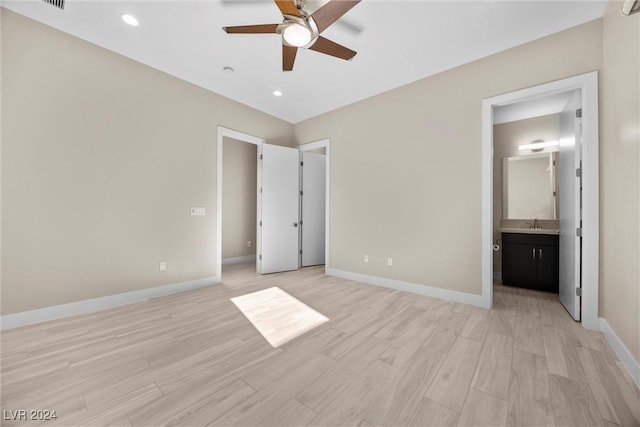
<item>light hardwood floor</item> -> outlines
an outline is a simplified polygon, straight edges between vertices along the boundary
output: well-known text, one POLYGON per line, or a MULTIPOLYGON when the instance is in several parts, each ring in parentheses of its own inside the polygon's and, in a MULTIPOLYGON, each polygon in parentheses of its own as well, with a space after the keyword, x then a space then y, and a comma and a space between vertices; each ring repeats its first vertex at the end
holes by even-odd
POLYGON ((583 329, 572 320, 553 295, 495 285, 495 309, 487 310, 325 276, 321 267, 311 267, 295 272, 256 276, 250 264, 225 266, 223 284, 140 303, 2 332, 1 404, 4 418, 17 409, 55 410, 58 417, 54 422, 2 420, 2 425, 114 425, 369 426, 528 425, 535 426, 640 425, 640 394, 600 333, 583 329), (230 298, 276 285, 328 317, 330 321, 274 350, 231 302, 230 298))

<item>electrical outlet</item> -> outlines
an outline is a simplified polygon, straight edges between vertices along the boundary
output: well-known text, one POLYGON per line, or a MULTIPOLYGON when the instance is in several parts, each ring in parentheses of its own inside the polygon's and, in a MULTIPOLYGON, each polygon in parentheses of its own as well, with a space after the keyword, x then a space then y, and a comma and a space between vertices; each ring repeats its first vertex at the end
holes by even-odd
POLYGON ((206 208, 204 207, 192 207, 191 210, 191 216, 205 216, 206 214, 206 208))
POLYGON ((249 240, 248 242, 247 240, 247 247, 251 247, 252 243, 253 242, 249 240))
POLYGON ((394 265, 393 264, 393 258, 389 257, 388 259, 387 257, 387 264, 390 266, 394 265))
POLYGON ((167 262, 162 261, 160 262, 159 263, 159 270, 160 272, 164 272, 167 271, 167 262))
POLYGON ((364 255, 364 262, 367 263, 369 262, 369 257, 368 255, 364 255))

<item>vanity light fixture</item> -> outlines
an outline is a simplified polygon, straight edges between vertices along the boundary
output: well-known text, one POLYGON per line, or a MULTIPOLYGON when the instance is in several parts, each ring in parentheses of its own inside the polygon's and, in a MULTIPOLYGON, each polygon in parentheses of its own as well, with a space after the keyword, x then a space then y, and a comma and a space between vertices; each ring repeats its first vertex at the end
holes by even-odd
POLYGON ((530 144, 527 144, 519 145, 518 148, 519 151, 526 150, 542 150, 543 148, 550 147, 554 147, 559 146, 559 141, 555 140, 557 141, 552 141, 534 142, 530 144))

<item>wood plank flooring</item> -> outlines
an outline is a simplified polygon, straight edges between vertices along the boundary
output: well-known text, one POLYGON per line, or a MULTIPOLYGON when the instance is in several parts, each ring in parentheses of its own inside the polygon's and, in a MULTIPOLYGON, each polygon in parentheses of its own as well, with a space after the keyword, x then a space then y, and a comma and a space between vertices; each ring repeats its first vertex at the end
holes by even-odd
POLYGON ((180 425, 197 426, 472 426, 533 426, 640 425, 640 395, 600 332, 589 331, 574 322, 557 301, 556 295, 495 285, 494 309, 487 310, 326 276, 320 266, 294 272, 257 276, 249 264, 224 266, 223 284, 97 312, 1 332, 1 391, 2 425, 77 426, 109 425, 128 426, 180 425), (329 318, 328 322, 277 348, 271 347, 229 299, 275 285, 329 318), (56 410, 57 419, 50 421, 6 419, 19 410, 56 410))

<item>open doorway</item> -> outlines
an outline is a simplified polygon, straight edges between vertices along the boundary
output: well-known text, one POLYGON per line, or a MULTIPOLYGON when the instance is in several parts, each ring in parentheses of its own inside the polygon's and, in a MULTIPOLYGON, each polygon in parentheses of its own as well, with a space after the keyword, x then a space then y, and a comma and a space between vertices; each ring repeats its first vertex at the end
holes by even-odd
POLYGON ((323 140, 299 146, 300 154, 300 182, 301 186, 300 209, 301 226, 300 233, 300 260, 299 265, 302 267, 318 265, 325 265, 325 272, 328 264, 329 244, 329 193, 330 139, 323 140))
POLYGON ((581 237, 575 232, 580 226, 580 176, 575 170, 579 170, 581 139, 580 135, 581 111, 580 90, 574 90, 517 102, 494 108, 493 143, 493 226, 494 248, 493 269, 496 286, 505 285, 497 290, 508 291, 508 287, 547 292, 550 299, 559 300, 571 316, 579 322, 581 314, 580 296, 575 292, 581 289, 580 279, 581 237))
MULTIPOLYGON (((571 284, 570 295, 573 299, 563 304, 572 315, 571 304, 577 308, 577 316, 586 328, 598 329, 598 139, 597 72, 582 75, 486 99, 483 104, 483 296, 488 306, 492 306, 494 271, 504 278, 515 271, 534 280, 522 287, 548 286, 559 283, 563 274, 558 271, 548 278, 548 269, 540 269, 541 262, 548 264, 555 257, 558 268, 565 266, 564 280, 571 284), (529 214, 517 214, 523 218, 504 217, 506 199, 497 203, 496 193, 505 194, 502 176, 510 173, 506 170, 496 171, 496 164, 505 169, 509 160, 494 161, 494 149, 498 156, 513 148, 496 146, 496 139, 505 129, 496 130, 494 126, 510 122, 499 118, 509 112, 513 123, 519 120, 524 121, 511 126, 511 134, 504 139, 514 139, 513 130, 519 126, 522 134, 528 139, 514 145, 528 145, 534 142, 555 142, 557 148, 532 146, 548 156, 539 156, 551 174, 534 180, 543 182, 548 192, 545 210, 550 216, 542 219, 540 211, 529 214), (554 99, 559 106, 553 111, 538 108, 538 113, 533 113, 534 105, 548 105, 554 99), (526 125, 538 121, 538 128, 532 128, 538 136, 527 134, 526 125), (512 260, 507 260, 505 245, 517 250, 512 260), (547 122, 547 135, 543 135, 545 126, 540 127, 541 122, 547 122), (545 229, 557 231, 556 236, 549 232, 540 232, 545 229), (554 170, 564 162, 564 170, 554 170), (530 242, 530 236, 536 236, 536 242, 530 242), (559 254, 564 251, 562 264, 559 254), (566 133, 569 126, 573 132, 566 133), (562 205, 564 191, 564 202, 572 202, 562 205), (509 263, 512 271, 504 264, 509 263)), ((536 190, 531 189, 523 201, 530 203, 536 190)), ((519 151, 532 152, 530 146, 519 151)))
MULTIPOLYGON (((223 193, 225 193, 225 178, 224 153, 225 142, 231 150, 238 152, 231 157, 244 158, 252 150, 257 160, 257 152, 264 143, 264 139, 234 130, 218 126, 217 131, 217 157, 216 161, 217 181, 216 188, 217 192, 216 215, 216 277, 217 281, 222 281, 223 249, 223 209, 225 209, 223 201, 223 193), (238 146, 234 144, 245 144, 255 147, 238 146)), ((241 205, 245 202, 254 207, 253 216, 249 210, 250 206, 243 209, 244 222, 254 224, 255 234, 245 229, 240 233, 227 233, 227 237, 234 240, 233 246, 241 247, 248 244, 250 237, 245 240, 245 234, 255 237, 251 244, 252 248, 246 248, 255 255, 255 248, 259 247, 260 237, 256 220, 260 215, 260 207, 257 201, 257 178, 256 185, 253 189, 253 193, 239 195, 227 194, 228 197, 239 197, 237 205, 241 205), (256 202, 252 204, 245 201, 251 196, 256 202), (237 237, 242 233, 242 237, 237 237)), ((251 252, 247 255, 232 256, 233 252, 240 249, 227 247, 227 262, 235 262, 240 260, 244 257, 252 257, 251 252)), ((239 186, 249 186, 248 177, 243 176, 244 183, 239 186)), ((227 188, 227 193, 233 189, 234 184, 227 188)), ((227 180, 233 178, 228 175, 227 180)), ((254 165, 254 171, 258 168, 254 165)), ((227 216, 231 214, 228 210, 227 216)))
POLYGON ((225 265, 250 262, 256 262, 256 250, 257 206, 256 202, 257 184, 257 145, 228 137, 223 137, 222 208, 222 257, 223 271, 225 265))

